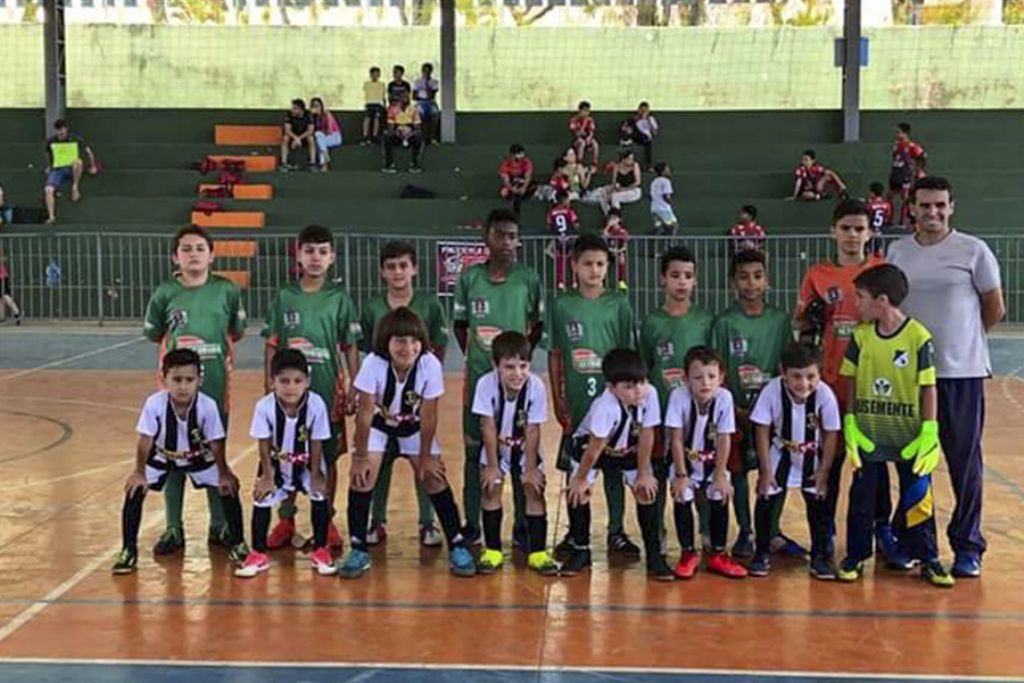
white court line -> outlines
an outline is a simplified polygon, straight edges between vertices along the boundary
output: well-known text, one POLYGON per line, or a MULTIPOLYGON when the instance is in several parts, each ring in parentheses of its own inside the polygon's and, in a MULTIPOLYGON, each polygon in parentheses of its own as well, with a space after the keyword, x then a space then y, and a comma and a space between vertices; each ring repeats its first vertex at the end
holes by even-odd
POLYGON ((25 488, 39 486, 61 482, 89 476, 96 473, 116 467, 123 468, 130 466, 130 463, 124 462, 114 462, 101 466, 65 475, 37 480, 30 480, 11 485, 0 487, 0 492, 20 490, 25 488))
POLYGON ((132 339, 103 347, 46 363, 35 367, 22 370, 4 375, 0 375, 0 382, 19 378, 33 374, 42 370, 60 366, 74 361, 112 351, 145 340, 145 336, 139 336, 132 339))
POLYGON ((913 681, 929 681, 1016 682, 1024 680, 1018 677, 933 674, 864 673, 818 671, 800 671, 776 670, 770 671, 665 667, 628 667, 544 666, 464 663, 442 664, 428 663, 366 662, 301 662, 231 661, 214 660, 92 659, 71 658, 67 659, 0 657, 0 664, 85 665, 114 666, 146 666, 172 668, 193 668, 197 667, 314 669, 318 668, 342 670, 355 668, 447 671, 456 670, 479 671, 517 671, 555 673, 562 672, 631 674, 729 676, 738 678, 761 677, 789 677, 815 679, 828 678, 832 679, 871 680, 895 679, 913 681))
MULTIPOLYGON (((57 586, 39 600, 33 603, 14 617, 0 629, 0 644, 53 603, 71 590, 103 565, 113 555, 121 551, 121 540, 97 554, 80 570, 68 579, 57 586)), ((164 521, 164 513, 159 513, 140 527, 140 534, 151 529, 164 521)), ((243 452, 229 462, 233 466, 257 451, 257 445, 253 444, 243 452)))

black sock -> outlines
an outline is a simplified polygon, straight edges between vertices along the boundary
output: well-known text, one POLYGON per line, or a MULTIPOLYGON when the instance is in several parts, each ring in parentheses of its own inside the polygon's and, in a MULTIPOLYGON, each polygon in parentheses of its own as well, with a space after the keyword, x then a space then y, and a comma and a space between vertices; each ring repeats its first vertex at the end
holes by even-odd
POLYGON ((372 491, 359 491, 349 488, 347 517, 352 549, 367 551, 366 537, 369 521, 369 514, 372 497, 372 491))
POLYGON ((676 501, 673 504, 673 514, 677 531, 677 535, 682 551, 687 552, 692 552, 695 547, 693 509, 692 501, 684 503, 676 501))
POLYGON ((142 515, 143 504, 146 493, 145 488, 137 490, 131 497, 126 494, 122 512, 122 522, 123 548, 137 554, 137 544, 142 515))
POLYGON ((720 553, 724 551, 726 546, 727 540, 729 516, 728 508, 724 501, 709 501, 709 519, 710 537, 713 553, 720 553))
POLYGON ((526 521, 528 530, 529 548, 530 553, 538 552, 546 550, 547 534, 547 518, 545 513, 540 515, 526 515, 526 521))
POLYGON ((657 557, 661 556, 661 548, 660 537, 657 525, 657 507, 653 504, 643 504, 637 503, 636 507, 638 520, 641 528, 644 546, 645 556, 648 562, 657 557))
POLYGON ((244 540, 243 522, 243 514, 239 497, 237 493, 230 495, 221 495, 220 497, 226 520, 230 537, 229 542, 232 547, 240 543, 244 540))
POLYGON ((331 514, 331 506, 325 499, 320 501, 311 501, 311 518, 314 535, 314 548, 317 549, 327 547, 328 526, 331 514))
POLYGON ((575 547, 579 549, 586 549, 589 547, 591 520, 591 505, 588 503, 576 506, 570 506, 568 512, 570 528, 570 536, 575 547))
POLYGON ((450 549, 465 545, 461 534, 459 519, 459 512, 453 495, 450 486, 446 486, 441 492, 430 495, 436 514, 444 532, 450 549))
POLYGON ((254 506, 252 517, 252 545, 254 550, 261 553, 267 553, 267 537, 271 520, 271 508, 254 506))
POLYGON ((494 510, 482 510, 484 536, 486 547, 491 550, 496 550, 500 551, 502 546, 501 539, 502 513, 502 508, 494 510))
POLYGON ((778 496, 772 496, 768 499, 758 496, 755 506, 755 533, 756 537, 755 546, 757 554, 767 555, 770 551, 770 546, 773 514, 772 507, 773 500, 778 496))
POLYGON ((804 492, 804 496, 808 525, 810 530, 812 543, 811 551, 812 557, 828 556, 828 541, 830 534, 830 517, 829 504, 827 500, 819 499, 816 495, 804 492))

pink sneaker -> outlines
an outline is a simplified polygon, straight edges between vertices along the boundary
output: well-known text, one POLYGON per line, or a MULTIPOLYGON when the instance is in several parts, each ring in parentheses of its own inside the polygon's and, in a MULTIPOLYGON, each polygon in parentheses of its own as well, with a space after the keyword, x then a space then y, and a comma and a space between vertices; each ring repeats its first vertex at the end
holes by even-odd
POLYGON ((253 550, 247 556, 243 564, 234 571, 235 577, 250 578, 257 576, 261 572, 267 571, 270 566, 269 555, 253 550))
POLYGON ((337 571, 330 551, 326 546, 313 550, 309 557, 312 567, 319 575, 326 576, 334 575, 337 571))

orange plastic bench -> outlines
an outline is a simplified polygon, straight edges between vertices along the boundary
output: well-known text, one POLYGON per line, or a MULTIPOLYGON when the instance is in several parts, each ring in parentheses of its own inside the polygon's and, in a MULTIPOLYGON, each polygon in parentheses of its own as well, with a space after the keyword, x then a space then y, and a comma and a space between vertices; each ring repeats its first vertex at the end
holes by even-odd
MULTIPOLYGON (((235 199, 254 200, 267 200, 273 198, 273 186, 269 184, 238 184, 233 187, 231 196, 235 199)), ((199 185, 200 196, 204 190, 220 188, 220 185, 203 183, 199 185)))
POLYGON ((277 157, 269 155, 246 156, 232 155, 211 155, 211 159, 218 162, 226 160, 235 160, 244 162, 246 171, 255 173, 276 171, 277 165, 277 157))
POLYGON ((240 289, 246 289, 249 285, 251 277, 250 271, 232 270, 230 271, 215 271, 215 274, 219 275, 228 279, 235 283, 240 289))
POLYGON ((264 212, 248 211, 228 211, 208 213, 193 211, 191 215, 191 221, 193 225, 206 228, 235 228, 258 229, 265 227, 265 216, 264 212))
POLYGON ((238 146, 253 145, 261 146, 270 145, 280 145, 283 135, 283 125, 243 125, 221 124, 215 126, 215 144, 220 145, 234 145, 238 146))
POLYGON ((217 257, 239 258, 252 258, 256 256, 257 250, 257 242, 253 240, 215 240, 213 249, 214 253, 217 257))

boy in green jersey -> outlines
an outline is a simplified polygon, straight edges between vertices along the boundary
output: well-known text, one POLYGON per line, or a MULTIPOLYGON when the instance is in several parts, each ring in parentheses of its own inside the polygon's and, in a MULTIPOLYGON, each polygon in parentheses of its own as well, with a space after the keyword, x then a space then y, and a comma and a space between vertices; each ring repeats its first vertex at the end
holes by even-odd
MULTIPOLYGON (((174 238, 172 255, 177 270, 173 277, 159 286, 148 301, 144 325, 144 335, 150 340, 161 344, 161 355, 179 348, 190 348, 198 353, 202 361, 203 391, 217 403, 226 431, 229 408, 229 379, 233 357, 233 344, 243 336, 246 326, 246 317, 239 288, 229 280, 210 272, 214 257, 212 239, 204 229, 193 226, 180 229, 174 238)), ((169 473, 164 489, 166 529, 152 550, 157 555, 169 555, 184 549, 182 512, 184 493, 184 473, 177 471, 169 473)), ((213 545, 224 545, 229 534, 219 498, 215 489, 206 489, 210 513, 209 542, 213 545)))
POLYGON ((936 373, 933 361, 934 349, 930 333, 921 323, 906 316, 898 307, 905 300, 909 288, 906 276, 898 267, 886 263, 861 272, 855 279, 858 316, 863 322, 855 328, 840 370, 841 376, 849 378, 843 428, 846 456, 855 471, 850 490, 847 523, 847 555, 839 567, 838 579, 852 583, 863 575, 863 562, 871 556, 879 472, 889 462, 895 462, 900 484, 900 498, 893 525, 902 554, 921 563, 921 577, 938 587, 952 587, 956 581, 939 562, 931 475, 939 461, 936 373))
MULTIPOLYGON (((471 405, 478 379, 491 371, 493 366, 491 348, 494 339, 503 331, 514 330, 526 334, 534 348, 542 335, 544 308, 540 278, 534 270, 517 263, 517 250, 520 244, 518 217, 508 209, 495 209, 486 220, 485 239, 489 252, 488 261, 470 267, 460 275, 456 287, 453 305, 454 332, 466 360, 463 420, 465 447, 464 498, 466 524, 463 535, 470 544, 479 542, 481 533, 480 476, 479 452, 482 445, 479 418, 472 414, 471 405)), ((517 519, 524 508, 521 497, 517 497, 517 519)), ((517 536, 521 538, 526 528, 520 523, 517 536)))
MULTIPOLYGON (((414 280, 418 275, 418 264, 415 249, 408 242, 393 240, 383 246, 379 259, 380 273, 387 287, 385 292, 374 297, 364 303, 361 314, 361 324, 364 334, 361 350, 370 354, 375 331, 379 323, 390 311, 403 306, 411 309, 423 320, 427 328, 430 344, 429 349, 443 364, 448 337, 448 323, 438 297, 414 290, 414 280)), ((373 492, 371 525, 367 537, 367 545, 375 545, 385 540, 387 535, 387 510, 393 467, 400 454, 388 453, 384 457, 373 492)), ((419 511, 419 531, 421 544, 427 547, 441 546, 444 539, 435 523, 432 503, 419 481, 414 482, 419 511)))
MULTIPOLYGON (((603 392, 602 358, 614 348, 635 349, 635 327, 632 309, 626 296, 620 292, 606 290, 605 283, 611 256, 607 243, 597 235, 580 235, 571 248, 571 267, 578 289, 560 294, 549 307, 543 344, 549 353, 549 371, 555 414, 566 436, 570 436, 575 433, 595 398, 603 392)), ((639 557, 640 549, 625 533, 623 523, 625 491, 621 475, 602 477, 608 508, 608 550, 639 557)), ((557 551, 562 554, 571 549, 568 534, 557 551)))
POLYGON ((753 555, 753 530, 750 505, 749 472, 758 468, 758 462, 749 415, 754 402, 763 385, 778 373, 782 351, 793 341, 792 324, 786 313, 766 303, 765 297, 769 284, 765 254, 757 249, 737 252, 732 259, 730 275, 737 299, 731 307, 717 317, 711 329, 710 345, 725 362, 726 382, 734 397, 737 427, 729 464, 734 490, 733 505, 739 532, 731 553, 734 557, 748 558, 753 555))
MULTIPOLYGON (((279 349, 299 349, 308 361, 310 390, 326 401, 331 423, 331 438, 323 443, 323 456, 327 467, 326 498, 332 520, 337 485, 337 461, 347 450, 345 415, 353 415, 355 395, 350 385, 359 367, 358 343, 363 336, 353 302, 345 288, 328 280, 329 271, 335 260, 333 237, 329 229, 318 225, 310 225, 299 233, 297 258, 301 271, 300 279, 281 288, 272 301, 262 334, 265 338, 265 386, 269 394, 273 389, 272 361, 279 349), (342 358, 347 366, 349 375, 347 383, 342 366, 342 358)), ((295 534, 295 492, 279 505, 280 519, 267 538, 267 547, 272 550, 289 544, 295 534)), ((328 524, 328 546, 339 549, 343 543, 341 535, 332 521, 328 524)))

